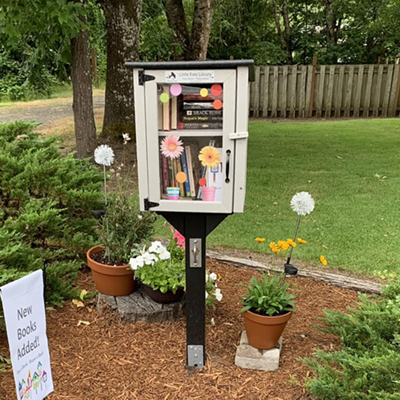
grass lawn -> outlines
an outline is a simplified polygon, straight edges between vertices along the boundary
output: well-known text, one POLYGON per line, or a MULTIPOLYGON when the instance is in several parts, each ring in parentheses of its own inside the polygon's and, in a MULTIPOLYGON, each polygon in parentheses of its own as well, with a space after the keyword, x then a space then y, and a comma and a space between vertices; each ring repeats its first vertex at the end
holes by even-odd
POLYGON ((290 209, 290 200, 297 191, 308 191, 316 201, 315 211, 301 220, 299 236, 308 242, 294 249, 292 258, 319 265, 320 255, 324 255, 330 266, 371 275, 381 273, 400 272, 400 120, 394 119, 386 120, 366 120, 278 123, 252 120, 249 125, 250 134, 248 156, 247 190, 245 212, 228 217, 209 237, 207 245, 229 247, 273 254, 268 246, 270 241, 285 240, 293 236, 297 215, 290 209), (255 237, 266 237, 265 243, 256 243, 255 237))

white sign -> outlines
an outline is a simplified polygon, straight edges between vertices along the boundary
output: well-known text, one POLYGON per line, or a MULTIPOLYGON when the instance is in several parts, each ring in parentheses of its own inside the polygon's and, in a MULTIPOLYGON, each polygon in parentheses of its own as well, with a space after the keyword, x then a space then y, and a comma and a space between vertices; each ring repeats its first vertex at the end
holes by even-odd
POLYGON ((176 70, 172 71, 165 71, 165 81, 168 83, 211 83, 215 82, 215 71, 211 70, 200 70, 184 71, 176 70))
POLYGON ((41 400, 53 391, 53 383, 50 365, 50 361, 46 331, 45 308, 43 294, 43 272, 39 270, 33 273, 0 288, 0 292, 2 300, 14 377, 18 399, 41 400))

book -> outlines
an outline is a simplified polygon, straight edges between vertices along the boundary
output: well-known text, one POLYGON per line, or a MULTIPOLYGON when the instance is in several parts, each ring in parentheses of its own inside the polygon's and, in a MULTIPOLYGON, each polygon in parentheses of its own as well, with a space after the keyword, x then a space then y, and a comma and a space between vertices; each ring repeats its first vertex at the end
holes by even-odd
POLYGON ((163 130, 163 104, 159 99, 158 104, 158 130, 163 130))
POLYGON ((214 107, 213 102, 185 102, 184 100, 183 105, 183 110, 215 110, 214 107))
POLYGON ((181 155, 182 169, 185 174, 186 174, 187 178, 186 182, 184 183, 185 187, 186 196, 188 196, 190 197, 191 192, 190 188, 189 175, 187 163, 186 154, 185 149, 184 149, 181 155))
POLYGON ((178 97, 174 96, 173 96, 171 100, 171 128, 172 130, 176 130, 177 129, 178 119, 178 97))
POLYGON ((195 183, 193 171, 193 167, 191 150, 191 146, 185 146, 186 157, 188 172, 189 181, 190 185, 190 196, 195 198, 196 194, 195 187, 195 183))
POLYGON ((223 123, 221 122, 211 122, 206 123, 200 122, 178 122, 178 129, 222 129, 223 127, 223 123))
POLYGON ((216 99, 222 100, 222 95, 220 96, 214 96, 210 93, 206 96, 202 96, 199 94, 186 94, 182 95, 183 100, 186 101, 211 101, 218 100, 216 99))
MULTIPOLYGON (((164 131, 168 131, 171 129, 170 112, 170 101, 166 101, 168 102, 162 103, 163 117, 163 123, 162 128, 164 131)), ((168 86, 164 86, 163 88, 163 92, 169 94, 169 88, 168 86)))
POLYGON ((222 110, 208 109, 203 109, 205 110, 200 109, 196 110, 195 108, 194 110, 186 109, 188 110, 184 110, 183 115, 190 116, 218 116, 222 117, 222 110))
POLYGON ((165 194, 167 194, 167 192, 166 188, 168 187, 169 183, 168 163, 167 159, 164 155, 162 158, 163 174, 163 189, 162 193, 165 194))
MULTIPOLYGON (((175 160, 175 161, 177 165, 177 173, 182 172, 182 168, 181 159, 179 158, 175 160)), ((183 198, 185 195, 185 188, 184 183, 180 182, 179 182, 178 183, 180 189, 180 193, 183 198)))
POLYGON ((182 116, 180 122, 222 122, 223 121, 222 116, 184 116, 186 115, 182 116))

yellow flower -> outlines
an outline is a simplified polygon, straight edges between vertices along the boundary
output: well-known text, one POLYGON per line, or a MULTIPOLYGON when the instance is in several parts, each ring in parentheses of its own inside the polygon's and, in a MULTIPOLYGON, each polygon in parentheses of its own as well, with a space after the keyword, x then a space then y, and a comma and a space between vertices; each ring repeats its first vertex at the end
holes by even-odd
POLYGON ((217 275, 217 279, 218 281, 222 280, 222 276, 219 272, 217 275))
POLYGON ((287 244, 293 247, 297 247, 297 244, 291 239, 287 239, 287 244))
POLYGON ((327 260, 326 259, 322 254, 320 257, 320 259, 321 263, 325 266, 329 265, 328 264, 327 260))
POLYGON ((289 247, 289 243, 285 241, 278 241, 278 245, 280 248, 281 249, 284 251, 286 251, 288 248, 289 247))
POLYGON ((265 238, 261 238, 257 237, 255 240, 260 243, 264 242, 266 239, 265 238))
POLYGON ((201 162, 203 166, 210 167, 215 169, 221 162, 220 155, 219 151, 214 147, 208 146, 206 146, 201 149, 199 156, 199 159, 201 162))
POLYGON ((303 238, 297 238, 297 241, 301 244, 306 244, 307 242, 308 241, 301 239, 303 238))
POLYGON ((269 242, 269 246, 274 253, 279 253, 280 251, 275 242, 271 242, 270 244, 269 242))

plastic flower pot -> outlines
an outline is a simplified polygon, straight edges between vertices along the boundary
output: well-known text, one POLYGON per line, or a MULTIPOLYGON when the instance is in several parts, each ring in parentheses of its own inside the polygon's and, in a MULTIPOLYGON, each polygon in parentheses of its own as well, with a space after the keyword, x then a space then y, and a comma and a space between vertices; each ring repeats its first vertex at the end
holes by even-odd
POLYGON ((180 189, 181 188, 175 187, 167 187, 167 191, 168 199, 173 200, 177 200, 179 199, 180 189))
POLYGON ((173 291, 168 291, 164 293, 163 293, 159 290, 154 290, 151 286, 141 283, 141 287, 144 293, 147 295, 154 301, 161 304, 169 304, 175 302, 177 302, 181 300, 184 294, 184 289, 182 288, 177 289, 176 293, 171 292, 173 291))
POLYGON ((203 201, 214 201, 215 197, 216 188, 214 187, 202 187, 201 192, 203 201))
POLYGON ((96 246, 88 250, 87 255, 87 261, 88 265, 91 269, 93 278, 95 282, 95 285, 98 291, 103 294, 113 296, 125 296, 131 294, 136 288, 136 283, 133 272, 128 265, 116 266, 104 264, 98 262, 92 259, 93 254, 103 251, 102 246, 96 246))

